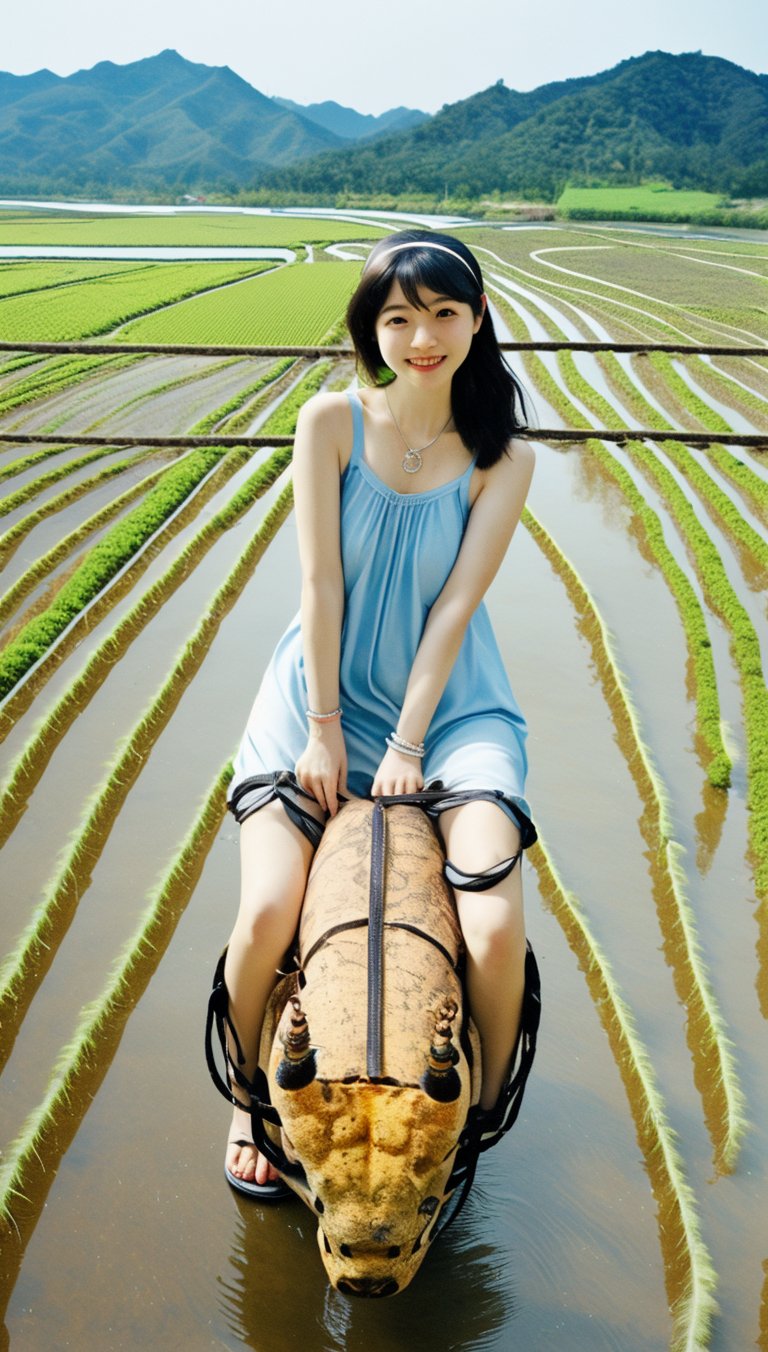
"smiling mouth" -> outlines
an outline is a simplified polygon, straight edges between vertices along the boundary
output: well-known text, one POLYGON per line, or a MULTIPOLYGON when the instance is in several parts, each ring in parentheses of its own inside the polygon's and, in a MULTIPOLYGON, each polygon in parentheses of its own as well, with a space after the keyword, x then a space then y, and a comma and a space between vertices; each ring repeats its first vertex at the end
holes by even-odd
POLYGON ((438 357, 420 358, 415 358, 407 359, 408 363, 413 366, 423 368, 430 368, 439 365, 446 359, 443 355, 438 357))

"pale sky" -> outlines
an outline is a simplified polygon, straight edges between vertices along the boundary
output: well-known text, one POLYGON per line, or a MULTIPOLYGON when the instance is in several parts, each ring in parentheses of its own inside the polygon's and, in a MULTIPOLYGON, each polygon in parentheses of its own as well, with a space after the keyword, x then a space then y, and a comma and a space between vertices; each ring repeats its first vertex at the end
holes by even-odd
POLYGON ((628 57, 656 48, 675 53, 702 50, 764 74, 768 68, 768 8, 764 0, 515 0, 366 0, 356 5, 346 0, 213 0, 132 0, 126 5, 90 0, 29 0, 5 8, 0 39, 0 69, 23 75, 45 67, 63 76, 106 59, 122 65, 171 47, 193 62, 229 66, 264 94, 285 96, 303 104, 331 99, 365 113, 378 113, 401 104, 433 112, 503 79, 510 88, 527 90, 552 81, 599 72, 628 57))

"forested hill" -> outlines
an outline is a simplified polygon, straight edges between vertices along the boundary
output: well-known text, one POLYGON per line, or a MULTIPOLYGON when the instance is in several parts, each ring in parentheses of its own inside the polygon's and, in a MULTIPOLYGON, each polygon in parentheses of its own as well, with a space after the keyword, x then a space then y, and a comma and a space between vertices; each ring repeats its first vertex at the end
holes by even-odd
POLYGON ((768 79, 714 56, 650 52, 595 75, 546 85, 524 93, 500 83, 429 116, 398 108, 375 120, 335 104, 302 106, 268 98, 230 70, 189 62, 172 50, 153 57, 120 67, 108 61, 63 79, 47 70, 21 77, 0 72, 0 195, 114 192, 127 189, 170 193, 266 189, 333 200, 338 193, 479 197, 495 192, 553 199, 566 183, 634 183, 650 178, 668 179, 675 185, 749 196, 768 195, 768 79))
POLYGON ((156 56, 121 66, 107 61, 63 79, 46 70, 24 77, 0 73, 0 187, 6 192, 43 183, 79 189, 85 184, 198 187, 210 184, 240 186, 253 182, 262 165, 276 165, 347 142, 295 111, 278 106, 227 67, 212 67, 188 61, 169 49, 156 56))
POLYGON ((651 51, 597 75, 543 86, 527 93, 519 93, 500 83, 458 103, 445 106, 434 118, 411 130, 381 137, 368 144, 311 158, 285 172, 265 174, 267 185, 307 192, 401 193, 407 191, 474 197, 495 191, 553 198, 567 181, 633 183, 649 177, 665 177, 679 187, 692 187, 750 196, 768 193, 768 76, 755 74, 723 59, 695 53, 677 55, 651 51))

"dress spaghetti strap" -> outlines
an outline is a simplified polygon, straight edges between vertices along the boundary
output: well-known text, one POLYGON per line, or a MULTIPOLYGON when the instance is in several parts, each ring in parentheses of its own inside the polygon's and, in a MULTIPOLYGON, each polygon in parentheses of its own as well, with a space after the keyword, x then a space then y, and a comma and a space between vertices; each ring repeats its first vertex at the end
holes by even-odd
POLYGON ((353 444, 348 467, 363 460, 364 450, 364 421, 362 404, 356 392, 348 390, 347 397, 351 408, 353 423, 353 444))

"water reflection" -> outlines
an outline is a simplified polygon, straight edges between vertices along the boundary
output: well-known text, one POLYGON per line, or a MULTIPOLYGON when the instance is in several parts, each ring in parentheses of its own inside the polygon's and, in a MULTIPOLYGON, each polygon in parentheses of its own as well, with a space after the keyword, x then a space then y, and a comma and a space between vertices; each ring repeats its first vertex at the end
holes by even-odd
POLYGON ((764 899, 758 903, 755 913, 758 926, 758 939, 756 945, 758 968, 756 980, 756 989, 760 1011, 764 1019, 768 1019, 768 902, 764 899))
MULTIPOLYGON (((697 844, 696 861, 697 869, 702 876, 706 876, 710 869, 721 842, 729 801, 727 791, 712 786, 706 779, 702 785, 702 810, 694 817, 697 844)), ((695 741, 700 760, 703 761, 707 753, 703 740, 697 733, 695 741)))
POLYGON ((316 1352, 399 1352, 406 1343, 425 1351, 481 1352, 495 1345, 498 1331, 515 1318, 518 1309, 508 1255, 488 1237, 493 1225, 476 1189, 456 1226, 449 1229, 438 1241, 411 1285, 394 1299, 355 1301, 329 1287, 316 1247, 314 1219, 298 1200, 272 1211, 238 1200, 238 1217, 230 1255, 231 1273, 219 1279, 220 1303, 228 1327, 246 1347, 273 1352, 291 1352, 302 1344, 316 1352))
POLYGON ((762 1267, 764 1278, 764 1282, 762 1290, 759 1318, 759 1334, 755 1345, 763 1352, 768 1352, 768 1260, 764 1260, 762 1267))

